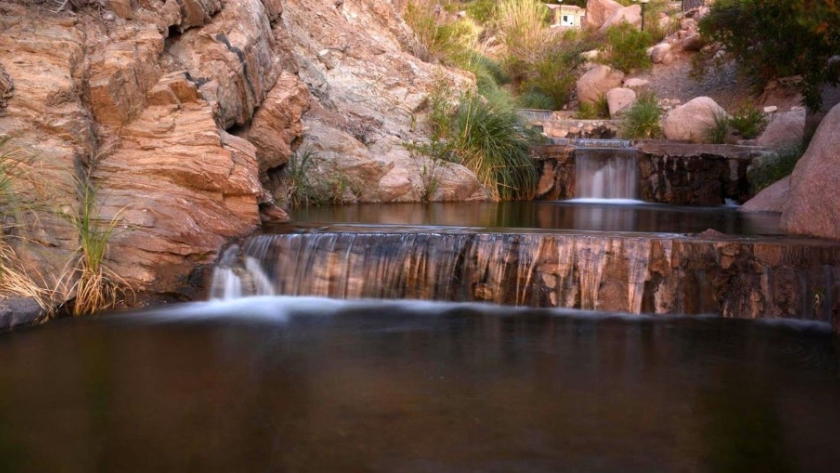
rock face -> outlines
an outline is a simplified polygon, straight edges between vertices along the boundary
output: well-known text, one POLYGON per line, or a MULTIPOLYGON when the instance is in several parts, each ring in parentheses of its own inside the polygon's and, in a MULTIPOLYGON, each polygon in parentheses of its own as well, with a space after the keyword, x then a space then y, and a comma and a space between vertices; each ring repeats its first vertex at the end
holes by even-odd
POLYGON ((596 65, 580 77, 576 84, 577 95, 580 102, 593 104, 598 101, 600 97, 604 95, 610 90, 621 86, 624 75, 621 71, 616 71, 605 65, 596 65))
POLYGON ((818 128, 807 150, 796 166, 790 178, 790 193, 782 212, 781 229, 789 233, 836 239, 840 239, 840 188, 837 184, 840 177, 840 156, 837 152, 837 143, 840 143, 840 105, 835 105, 825 117, 818 128))
POLYGON ((80 185, 96 189, 95 213, 116 225, 106 263, 138 291, 192 297, 189 282, 196 268, 213 261, 219 248, 227 241, 257 229, 261 216, 283 216, 273 205, 278 176, 298 146, 310 147, 318 154, 312 175, 344 185, 344 200, 395 201, 437 199, 487 198, 473 174, 457 164, 438 168, 438 189, 427 190, 421 168, 403 145, 427 136, 421 126, 427 94, 439 84, 468 87, 471 79, 421 61, 404 51, 414 37, 397 13, 403 2, 363 0, 354 2, 257 0, 113 0, 96 9, 69 7, 55 14, 37 5, 0 3, 0 132, 20 156, 31 157, 21 169, 36 182, 15 182, 15 190, 28 202, 50 202, 53 207, 23 214, 38 249, 20 249, 26 268, 44 275, 49 288, 77 248, 78 232, 57 214, 78 212, 83 206, 78 198, 80 185))
POLYGON ((712 99, 708 97, 697 97, 671 111, 666 117, 663 123, 663 133, 667 139, 690 141, 696 143, 703 143, 708 132, 714 125, 716 117, 722 117, 727 116, 727 112, 712 99))
POLYGON ((590 28, 599 28, 617 11, 623 8, 621 4, 612 0, 587 0, 585 18, 585 25, 590 28))

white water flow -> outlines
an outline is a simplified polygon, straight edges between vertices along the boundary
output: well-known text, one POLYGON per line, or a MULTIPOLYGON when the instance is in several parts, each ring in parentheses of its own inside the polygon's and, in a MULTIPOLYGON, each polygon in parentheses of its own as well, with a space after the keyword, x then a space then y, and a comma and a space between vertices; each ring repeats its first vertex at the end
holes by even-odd
POLYGON ((635 201, 638 197, 638 180, 637 151, 632 148, 598 148, 578 147, 575 151, 576 183, 576 199, 601 200, 623 200, 635 201))

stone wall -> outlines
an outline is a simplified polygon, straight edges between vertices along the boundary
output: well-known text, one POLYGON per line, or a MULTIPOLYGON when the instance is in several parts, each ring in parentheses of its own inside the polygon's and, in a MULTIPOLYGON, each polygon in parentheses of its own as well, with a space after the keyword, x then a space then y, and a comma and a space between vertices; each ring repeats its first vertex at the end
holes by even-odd
MULTIPOLYGON (((747 169, 753 159, 763 155, 768 151, 762 148, 727 145, 699 145, 663 142, 637 142, 640 199, 647 202, 692 205, 724 205, 727 201, 744 202, 752 196, 753 192, 747 178, 747 169)), ((533 151, 541 176, 537 198, 545 200, 562 200, 575 198, 575 147, 571 145, 554 145, 534 146, 533 151)))

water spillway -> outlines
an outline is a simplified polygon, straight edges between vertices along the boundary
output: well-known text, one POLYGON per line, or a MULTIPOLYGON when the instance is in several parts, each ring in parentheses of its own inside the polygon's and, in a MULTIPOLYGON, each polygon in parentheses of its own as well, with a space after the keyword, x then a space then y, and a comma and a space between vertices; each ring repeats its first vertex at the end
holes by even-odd
POLYGON ((615 140, 575 140, 575 164, 576 198, 581 199, 609 199, 636 200, 639 196, 638 184, 639 180, 637 157, 638 153, 629 141, 615 140))
POLYGON ((331 231, 322 227, 312 232, 256 236, 229 250, 225 258, 238 263, 217 269, 212 295, 218 299, 235 292, 239 295, 305 295, 347 299, 413 299, 504 304, 537 307, 558 307, 628 313, 677 314, 715 314, 740 318, 785 317, 837 322, 840 305, 840 246, 828 243, 813 245, 786 238, 744 238, 723 239, 669 235, 612 235, 565 232, 455 232, 331 231))

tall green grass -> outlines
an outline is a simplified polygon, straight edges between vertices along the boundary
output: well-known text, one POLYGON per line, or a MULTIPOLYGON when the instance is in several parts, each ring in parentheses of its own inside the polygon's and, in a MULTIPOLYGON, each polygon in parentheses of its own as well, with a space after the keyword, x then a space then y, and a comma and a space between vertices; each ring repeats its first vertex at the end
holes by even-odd
POLYGON ((600 55, 602 61, 611 67, 627 73, 640 70, 649 70, 652 66, 652 61, 646 50, 653 44, 652 37, 648 31, 640 31, 630 24, 623 23, 609 28, 606 33, 606 42, 602 48, 605 54, 600 55))
POLYGON ((786 148, 781 150, 754 163, 749 170, 747 176, 755 192, 759 192, 779 180, 790 175, 805 152, 807 146, 803 145, 786 148))
POLYGON ((532 197, 538 178, 535 165, 528 152, 534 139, 525 128, 511 103, 499 98, 489 100, 476 94, 468 94, 463 97, 453 120, 454 132, 452 139, 456 153, 464 165, 474 171, 482 184, 500 199, 519 199, 532 197))

